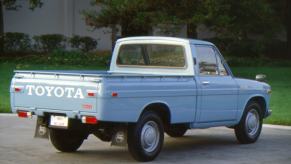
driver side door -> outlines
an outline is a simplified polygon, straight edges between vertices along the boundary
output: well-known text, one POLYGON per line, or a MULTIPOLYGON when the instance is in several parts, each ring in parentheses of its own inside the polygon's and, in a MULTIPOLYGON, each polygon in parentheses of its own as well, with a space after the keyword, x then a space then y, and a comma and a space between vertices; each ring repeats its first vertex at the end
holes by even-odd
POLYGON ((219 53, 214 46, 208 45, 195 45, 197 61, 198 65, 195 68, 199 70, 196 73, 196 77, 198 88, 198 105, 197 107, 198 113, 197 123, 222 122, 227 121, 231 121, 236 119, 237 104, 238 98, 238 86, 231 74, 227 70, 221 57, 219 53))

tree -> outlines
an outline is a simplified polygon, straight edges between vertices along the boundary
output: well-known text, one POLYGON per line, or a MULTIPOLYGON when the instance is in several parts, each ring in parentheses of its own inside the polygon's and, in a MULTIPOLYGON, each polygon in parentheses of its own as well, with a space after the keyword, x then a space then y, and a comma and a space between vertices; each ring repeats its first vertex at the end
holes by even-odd
POLYGON ((101 5, 101 12, 92 11, 88 11, 84 14, 89 25, 97 28, 104 27, 116 27, 116 25, 120 25, 122 30, 121 32, 122 36, 147 35, 153 26, 163 25, 163 27, 170 25, 187 25, 187 34, 189 38, 196 38, 197 36, 196 27, 202 24, 215 33, 218 39, 222 40, 226 49, 234 49, 240 55, 249 54, 253 55, 253 53, 257 55, 263 52, 264 46, 266 41, 273 36, 276 26, 273 10, 268 0, 246 0, 242 1, 226 0, 161 0, 157 1, 153 0, 134 0, 136 1, 126 0, 122 1, 116 0, 96 0, 93 5, 101 5), (245 52, 239 51, 244 50, 245 52))
POLYGON ((286 9, 287 10, 286 17, 287 27, 286 25, 287 37, 287 48, 288 53, 287 55, 290 60, 291 58, 291 2, 290 0, 286 0, 287 5, 285 6, 287 6, 286 9))
POLYGON ((215 32, 217 37, 224 45, 222 48, 232 55, 243 56, 249 55, 249 57, 256 55, 256 56, 261 55, 264 53, 266 43, 272 39, 269 38, 273 38, 275 32, 277 28, 274 17, 274 12, 270 4, 265 0, 246 0, 242 1, 224 0, 205 0, 203 5, 204 17, 204 24, 211 30, 215 32))
MULTIPOLYGON (((17 1, 18 0, 0 0, 0 53, 2 53, 4 49, 3 48, 4 30, 3 13, 4 6, 7 9, 13 10, 17 10, 17 9, 22 6, 18 4, 17 1)), ((33 10, 34 9, 37 7, 41 7, 43 3, 42 4, 41 0, 29 0, 29 8, 33 10)))
POLYGON ((142 34, 146 35, 151 27, 150 24, 149 9, 147 5, 145 0, 134 0, 136 1, 126 0, 122 1, 118 0, 95 0, 91 5, 101 5, 101 11, 97 12, 94 10, 84 11, 83 14, 85 15, 87 24, 96 28, 105 27, 113 28, 120 24, 121 28, 121 32, 122 36, 127 36, 142 35, 142 34))
POLYGON ((274 0, 269 0, 268 2, 272 7, 275 13, 274 14, 276 21, 274 24, 278 26, 279 30, 278 31, 280 32, 285 31, 286 33, 286 41, 287 41, 285 45, 287 46, 283 48, 283 49, 287 50, 285 54, 281 54, 280 58, 281 57, 283 57, 287 59, 291 59, 291 1, 289 0, 280 0, 272 1, 274 0))
POLYGON ((101 10, 102 11, 98 12, 94 10, 84 11, 83 14, 85 16, 87 24, 96 28, 107 27, 112 28, 112 41, 116 40, 117 25, 121 27, 121 34, 123 37, 127 36, 144 35, 148 35, 151 31, 153 26, 157 26, 168 27, 172 25, 187 25, 187 31, 188 37, 197 38, 196 28, 199 23, 201 15, 199 13, 199 4, 203 1, 197 0, 179 0, 181 1, 173 0, 134 0, 136 1, 126 0, 122 1, 118 0, 95 0, 92 5, 98 6, 97 5, 101 6, 101 10))

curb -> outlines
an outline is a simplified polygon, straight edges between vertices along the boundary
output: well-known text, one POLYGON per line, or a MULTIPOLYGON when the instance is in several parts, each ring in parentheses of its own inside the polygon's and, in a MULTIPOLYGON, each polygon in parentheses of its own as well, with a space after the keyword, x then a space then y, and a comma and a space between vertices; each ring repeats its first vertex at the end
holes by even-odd
POLYGON ((265 124, 263 124, 263 127, 268 128, 278 129, 283 130, 291 130, 291 126, 279 125, 265 124))
MULTIPOLYGON (((263 124, 263 127, 266 128, 270 128, 284 130, 291 130, 291 126, 281 125, 266 124, 263 124)), ((9 117, 14 116, 12 117, 17 117, 17 114, 13 113, 0 113, 0 118, 2 116, 6 117, 5 116, 9 117)))

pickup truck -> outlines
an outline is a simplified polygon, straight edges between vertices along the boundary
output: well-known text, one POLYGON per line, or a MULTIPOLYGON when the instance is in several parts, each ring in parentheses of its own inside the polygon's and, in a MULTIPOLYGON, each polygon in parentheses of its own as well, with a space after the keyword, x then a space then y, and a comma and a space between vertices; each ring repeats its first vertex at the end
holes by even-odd
POLYGON ((75 152, 91 133, 103 141, 111 142, 112 145, 127 146, 133 158, 139 161, 150 161, 156 158, 162 149, 164 138, 164 132, 171 137, 182 137, 188 129, 203 128, 222 126, 233 128, 238 142, 244 144, 253 143, 259 138, 262 128, 263 119, 270 115, 269 103, 271 88, 267 83, 257 80, 249 80, 235 77, 215 45, 206 41, 168 37, 132 37, 119 39, 116 43, 113 53, 109 71, 24 71, 16 70, 10 88, 12 111, 25 118, 37 115, 36 132, 35 136, 49 138, 53 146, 61 152, 75 152))

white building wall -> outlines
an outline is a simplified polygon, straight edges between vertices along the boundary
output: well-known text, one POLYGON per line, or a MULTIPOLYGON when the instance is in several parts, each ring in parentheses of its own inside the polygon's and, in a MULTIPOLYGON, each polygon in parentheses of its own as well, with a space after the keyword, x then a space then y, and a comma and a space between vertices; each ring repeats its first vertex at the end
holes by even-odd
POLYGON ((4 32, 21 32, 29 34, 31 36, 43 34, 62 34, 66 36, 70 37, 74 35, 89 36, 98 39, 98 49, 103 50, 111 50, 111 36, 108 29, 98 29, 94 30, 86 25, 84 20, 80 13, 82 10, 91 8, 90 0, 43 0, 43 5, 41 8, 37 8, 33 10, 30 10, 28 5, 27 0, 18 0, 18 2, 22 7, 16 11, 10 10, 4 10, 4 32))

